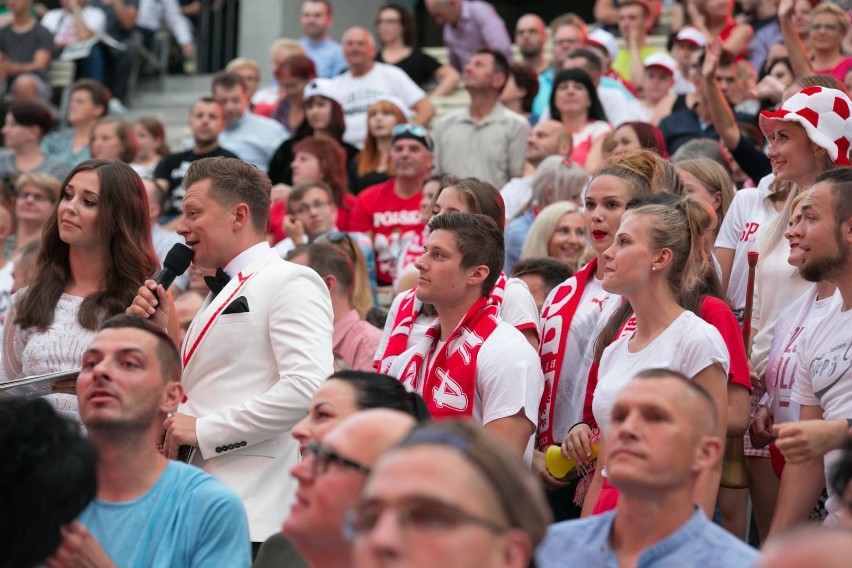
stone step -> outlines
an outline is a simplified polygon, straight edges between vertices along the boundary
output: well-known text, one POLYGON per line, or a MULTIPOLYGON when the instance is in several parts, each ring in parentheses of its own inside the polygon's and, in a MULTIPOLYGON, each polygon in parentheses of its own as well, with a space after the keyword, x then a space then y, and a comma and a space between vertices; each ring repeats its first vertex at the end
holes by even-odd
POLYGON ((140 79, 139 87, 127 114, 122 117, 130 122, 144 116, 154 117, 163 123, 166 130, 167 142, 174 151, 182 150, 191 144, 191 133, 188 126, 189 108, 198 98, 209 95, 212 75, 171 75, 166 77, 165 87, 161 92, 159 82, 153 78, 140 79))

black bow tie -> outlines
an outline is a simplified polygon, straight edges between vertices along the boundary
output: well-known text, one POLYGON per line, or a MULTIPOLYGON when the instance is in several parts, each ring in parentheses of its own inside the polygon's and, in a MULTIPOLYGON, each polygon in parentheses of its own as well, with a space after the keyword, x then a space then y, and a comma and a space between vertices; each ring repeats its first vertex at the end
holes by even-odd
POLYGON ((207 285, 215 297, 227 285, 231 278, 220 268, 218 268, 214 276, 205 276, 204 280, 207 285))

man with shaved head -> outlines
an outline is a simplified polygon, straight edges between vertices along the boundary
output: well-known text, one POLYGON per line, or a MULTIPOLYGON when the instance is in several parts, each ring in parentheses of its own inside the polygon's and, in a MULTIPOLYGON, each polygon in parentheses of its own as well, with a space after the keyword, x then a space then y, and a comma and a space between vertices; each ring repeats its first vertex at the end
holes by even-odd
POLYGON ((721 457, 724 442, 717 435, 715 403, 704 390, 679 373, 664 369, 652 369, 640 373, 621 392, 612 408, 612 426, 606 438, 606 455, 602 456, 609 481, 621 492, 617 509, 600 515, 553 525, 538 552, 537 559, 539 568, 563 566, 567 557, 578 566, 721 566, 735 568, 752 566, 758 553, 740 540, 709 521, 695 501, 696 484, 700 477, 710 471, 721 457))
POLYGON ((344 135, 344 141, 362 149, 367 131, 367 110, 371 104, 388 97, 396 97, 414 113, 411 122, 426 126, 434 115, 435 110, 425 93, 406 73, 396 66, 375 61, 376 47, 373 37, 367 30, 361 27, 351 27, 343 34, 343 52, 350 69, 332 80, 330 87, 342 103, 345 116, 346 128, 344 135))
POLYGON ((848 568, 852 554, 852 535, 849 531, 849 527, 830 527, 809 525, 779 534, 779 538, 771 540, 763 549, 763 558, 754 568, 848 568))
POLYGON ((547 30, 544 22, 537 14, 529 13, 521 16, 517 22, 515 30, 515 41, 521 54, 523 63, 535 70, 537 74, 545 73, 550 63, 544 56, 544 47, 547 40, 547 30))
POLYGON ((572 136, 561 122, 549 119, 540 121, 530 132, 527 138, 527 143, 523 176, 510 179, 500 190, 504 202, 507 220, 513 219, 528 206, 532 197, 532 180, 535 170, 544 159, 553 155, 569 156, 573 150, 572 136))
POLYGON ((301 462, 291 469, 291 473, 299 482, 295 503, 283 526, 283 536, 277 535, 268 540, 260 552, 254 568, 278 566, 301 566, 300 559, 314 568, 345 568, 350 566, 351 547, 343 533, 344 513, 355 505, 371 468, 383 453, 401 441, 416 424, 413 416, 383 407, 358 412, 344 419, 318 441, 310 442, 301 462), (301 558, 294 561, 292 546, 301 558))

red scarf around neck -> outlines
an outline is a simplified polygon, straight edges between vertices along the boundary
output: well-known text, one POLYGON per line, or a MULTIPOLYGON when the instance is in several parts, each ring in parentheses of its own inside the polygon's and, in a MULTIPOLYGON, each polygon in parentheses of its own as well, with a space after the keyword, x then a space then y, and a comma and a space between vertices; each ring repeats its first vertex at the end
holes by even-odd
MULTIPOLYGON (((378 371, 382 373, 387 373, 394 359, 409 348, 408 341, 412 327, 420 312, 423 303, 416 299, 416 288, 412 288, 405 293, 400 302, 397 310, 389 339, 385 351, 380 360, 374 363, 378 371)), ((488 299, 490 304, 496 305, 499 312, 504 296, 507 279, 505 273, 501 273, 488 299)))
POLYGON ((399 377, 404 386, 421 394, 433 418, 445 418, 463 416, 472 417, 476 382, 477 356, 482 345, 498 326, 498 307, 490 301, 490 297, 481 297, 469 310, 437 354, 430 368, 426 369, 432 354, 438 343, 441 331, 440 318, 428 329, 424 338, 415 349, 414 353, 399 377))
POLYGON ((572 320, 576 312, 589 278, 594 278, 598 258, 594 258, 583 268, 578 271, 554 290, 552 300, 542 311, 541 320, 541 340, 539 351, 545 382, 544 392, 540 403, 537 442, 538 449, 544 451, 551 445, 562 443, 553 439, 554 401, 563 367, 565 347, 567 343, 572 320))

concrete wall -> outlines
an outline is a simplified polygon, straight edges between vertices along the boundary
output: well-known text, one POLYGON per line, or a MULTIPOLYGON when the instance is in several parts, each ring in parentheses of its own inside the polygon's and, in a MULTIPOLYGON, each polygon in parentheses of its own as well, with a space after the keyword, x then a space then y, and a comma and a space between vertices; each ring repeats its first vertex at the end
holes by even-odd
MULTIPOLYGON (((283 37, 299 38, 302 34, 299 25, 299 16, 302 0, 242 0, 240 7, 239 55, 257 59, 264 71, 264 81, 269 79, 267 74, 269 65, 268 48, 274 40, 283 37)), ((353 25, 360 25, 372 30, 376 13, 379 7, 384 4, 384 0, 333 0, 335 23, 330 35, 339 41, 344 30, 353 25)))

